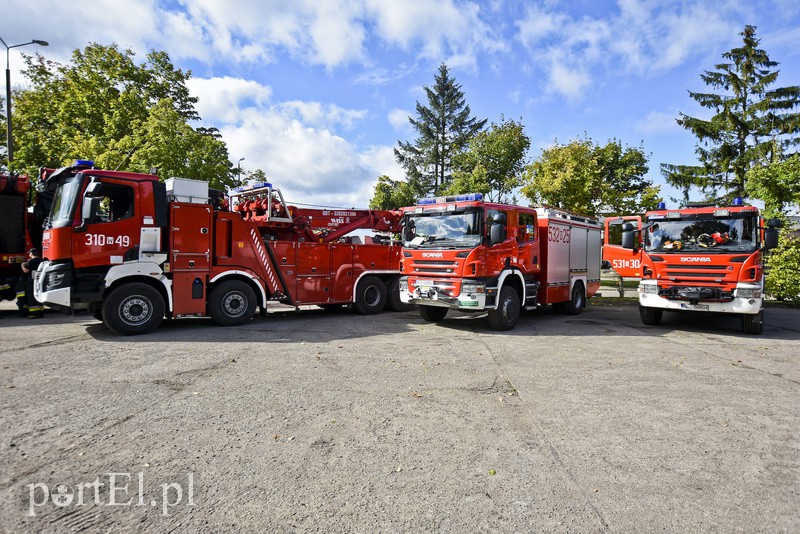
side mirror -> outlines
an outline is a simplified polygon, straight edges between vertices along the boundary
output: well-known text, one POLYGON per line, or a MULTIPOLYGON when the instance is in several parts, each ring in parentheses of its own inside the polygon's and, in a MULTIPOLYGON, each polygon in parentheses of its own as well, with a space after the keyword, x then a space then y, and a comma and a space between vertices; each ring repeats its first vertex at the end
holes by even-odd
POLYGON ((504 242, 506 238, 506 230, 505 225, 497 222, 495 222, 492 226, 490 230, 490 246, 500 243, 504 242))
POLYGON ((412 240, 415 236, 415 224, 412 220, 408 220, 402 223, 402 229, 401 234, 403 242, 408 242, 412 240))
POLYGON ((636 250, 635 241, 636 233, 634 225, 630 223, 624 223, 622 227, 621 246, 626 249, 632 250, 636 250))
POLYGON ((774 218, 770 219, 767 223, 767 227, 769 228, 773 228, 777 229, 782 227, 782 223, 780 219, 774 218))
POLYGON ((769 250, 777 248, 778 244, 779 232, 777 228, 771 226, 765 230, 764 250, 769 250))

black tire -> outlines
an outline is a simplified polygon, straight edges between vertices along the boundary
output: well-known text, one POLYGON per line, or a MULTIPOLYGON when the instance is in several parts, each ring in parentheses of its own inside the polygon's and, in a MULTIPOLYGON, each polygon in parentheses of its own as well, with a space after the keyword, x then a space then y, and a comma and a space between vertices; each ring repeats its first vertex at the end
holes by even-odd
POLYGON ((157 289, 144 283, 136 282, 121 285, 112 290, 102 304, 101 312, 105 325, 113 332, 120 335, 136 335, 148 333, 156 329, 162 322, 165 312, 165 304, 162 296, 157 289))
POLYGON ((663 313, 663 309, 657 308, 646 307, 639 305, 639 310, 641 319, 644 324, 654 326, 660 324, 662 319, 663 313))
POLYGON ((494 330, 503 331, 512 329, 516 324, 520 316, 520 300, 519 295, 516 290, 508 286, 504 286, 499 293, 498 306, 496 310, 489 310, 488 315, 490 324, 494 330))
POLYGON ((387 289, 382 280, 374 276, 364 276, 358 284, 356 292, 356 298, 354 304, 354 308, 358 313, 366 315, 378 313, 384 309, 387 299, 387 289))
POLYGON ((214 322, 222 326, 234 326, 248 323, 253 317, 257 309, 256 295, 252 287, 243 281, 235 280, 228 280, 220 283, 210 289, 208 299, 208 312, 214 322))
POLYGON ((426 321, 431 322, 437 322, 443 320, 447 314, 450 309, 446 307, 423 305, 418 305, 417 307, 420 317, 426 321))
POLYGON ((747 334, 751 334, 758 335, 762 334, 763 328, 764 311, 763 309, 756 314, 744 314, 741 316, 742 326, 742 331, 747 334))
POLYGON ((407 312, 413 310, 415 306, 413 303, 406 303, 401 300, 400 296, 399 281, 399 277, 393 277, 390 281, 387 287, 387 299, 386 306, 390 311, 401 312, 407 312))
POLYGON ((576 315, 580 314, 586 303, 585 292, 583 283, 577 281, 573 286, 570 300, 561 303, 560 311, 565 314, 570 315, 576 315))

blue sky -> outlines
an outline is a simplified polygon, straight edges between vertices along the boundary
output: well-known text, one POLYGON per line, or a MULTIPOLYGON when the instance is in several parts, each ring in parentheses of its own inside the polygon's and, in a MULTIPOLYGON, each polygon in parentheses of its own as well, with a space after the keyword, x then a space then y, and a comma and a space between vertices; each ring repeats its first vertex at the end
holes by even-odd
MULTIPOLYGON (((243 170, 262 169, 291 202, 346 207, 366 207, 378 175, 404 178, 392 155, 397 141, 415 138, 407 122, 418 100, 424 102, 423 85, 432 85, 435 72, 442 61, 449 66, 475 116, 499 122, 501 115, 522 122, 533 143, 527 159, 538 157, 546 146, 587 136, 602 144, 614 137, 629 146, 643 146, 650 159, 650 179, 661 185, 660 163, 694 163, 695 138, 674 123, 679 112, 706 117, 686 92, 705 90, 699 75, 721 61, 721 54, 742 43, 739 34, 747 23, 756 26, 761 45, 779 65, 778 85, 800 85, 800 2, 785 0, 656 1, 648 0, 593 1, 329 0, 87 0, 73 3, 51 0, 11 0, 5 3, 0 35, 10 45, 41 38, 51 44, 46 49, 33 46, 11 50, 12 85, 22 85, 20 52, 40 52, 48 59, 67 62, 72 51, 93 42, 131 48, 141 60, 149 49, 165 50, 177 67, 192 71, 190 90, 201 99, 197 107, 204 125, 220 129, 235 165, 241 157, 243 170)), ((679 195, 672 188, 661 187, 665 198, 679 195)))

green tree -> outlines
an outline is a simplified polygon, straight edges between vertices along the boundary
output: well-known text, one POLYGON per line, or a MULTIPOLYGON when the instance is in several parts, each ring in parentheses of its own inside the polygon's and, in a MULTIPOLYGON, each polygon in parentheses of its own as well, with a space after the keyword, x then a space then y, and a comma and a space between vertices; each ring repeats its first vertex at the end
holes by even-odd
POLYGON ((401 207, 413 205, 417 198, 416 193, 411 185, 407 182, 393 180, 385 175, 381 175, 378 179, 373 197, 370 201, 369 206, 372 209, 395 210, 401 207))
POLYGON ((504 201, 507 197, 521 182, 521 176, 525 163, 524 159, 530 145, 530 139, 524 132, 524 128, 521 123, 501 117, 500 124, 492 123, 489 129, 479 132, 472 137, 465 148, 453 156, 453 179, 446 191, 449 194, 476 192, 483 193, 490 201, 504 201))
POLYGON ((690 188, 697 187, 709 196, 715 196, 722 190, 727 197, 744 196, 747 171, 755 166, 769 162, 775 154, 776 147, 782 152, 789 147, 800 143, 800 113, 794 111, 800 104, 800 85, 770 89, 776 81, 779 71, 773 69, 779 64, 770 60, 766 51, 758 48, 760 40, 755 37, 756 28, 748 25, 741 34, 744 44, 721 55, 726 61, 715 66, 715 71, 705 71, 701 78, 706 85, 720 92, 703 93, 689 92, 690 97, 703 107, 714 111, 714 115, 708 120, 681 114, 677 122, 696 136, 699 141, 696 150, 700 166, 663 164, 662 171, 668 183, 683 190, 686 197, 690 188))
POLYGON ((406 172, 408 181, 419 196, 441 192, 451 181, 451 158, 466 145, 469 139, 484 127, 487 119, 479 120, 471 116, 471 109, 466 103, 461 86, 452 78, 446 65, 442 63, 435 77, 434 87, 424 86, 428 102, 426 106, 417 101, 416 105, 417 119, 409 117, 409 121, 419 136, 414 142, 398 142, 398 147, 394 150, 396 159, 406 172))
POLYGON ((565 146, 557 142, 551 147, 543 150, 542 155, 531 163, 526 169, 521 192, 535 204, 544 204, 592 216, 596 216, 602 213, 635 213, 654 208, 658 201, 659 188, 643 176, 648 172, 647 158, 643 148, 623 148, 619 140, 611 140, 605 146, 595 145, 591 139, 572 140, 565 146))
POLYGON ((15 167, 33 171, 40 166, 61 166, 77 158, 91 158, 102 168, 136 171, 159 169, 163 176, 204 177, 217 186, 233 184, 233 171, 225 144, 218 135, 200 128, 194 129, 188 122, 201 119, 194 108, 197 98, 191 96, 186 85, 191 73, 175 69, 165 52, 150 51, 143 64, 135 64, 133 51, 120 49, 115 45, 105 46, 94 43, 81 50, 73 51, 71 64, 62 64, 45 60, 40 56, 25 56, 26 68, 24 72, 30 88, 15 95, 15 167))
POLYGON ((762 199, 765 206, 765 216, 779 218, 783 224, 778 247, 766 255, 767 274, 765 284, 767 293, 779 299, 800 304, 800 239, 793 236, 787 215, 791 208, 796 208, 800 203, 800 156, 796 154, 782 161, 778 158, 771 164, 749 170, 747 174, 746 187, 747 194, 752 197, 762 199))

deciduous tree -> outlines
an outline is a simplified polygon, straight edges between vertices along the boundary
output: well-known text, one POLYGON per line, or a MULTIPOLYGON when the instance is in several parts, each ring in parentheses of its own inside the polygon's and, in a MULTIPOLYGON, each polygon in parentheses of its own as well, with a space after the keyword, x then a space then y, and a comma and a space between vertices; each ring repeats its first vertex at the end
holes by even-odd
POLYGON ((194 107, 198 99, 190 95, 186 83, 191 73, 174 68, 165 52, 151 51, 142 64, 137 64, 132 50, 121 50, 115 45, 91 44, 84 49, 73 51, 71 64, 62 64, 45 60, 42 56, 26 57, 25 76, 30 87, 14 97, 15 167, 34 172, 40 166, 61 166, 77 158, 93 159, 100 168, 143 171, 158 168, 164 177, 177 176, 208 179, 217 187, 233 183, 233 170, 222 138, 189 124, 200 119, 194 107))
POLYGON ((545 204, 587 215, 595 216, 604 213, 638 213, 655 207, 658 201, 659 188, 643 176, 648 172, 647 158, 642 147, 624 149, 619 141, 611 140, 605 146, 595 145, 591 139, 572 140, 565 146, 557 142, 551 147, 543 150, 542 155, 527 167, 521 192, 535 204, 545 204))
POLYGON ((530 140, 524 132, 524 128, 521 123, 501 117, 500 123, 492 123, 489 129, 477 133, 468 142, 466 148, 453 156, 453 179, 446 192, 451 194, 475 192, 483 193, 489 200, 502 201, 520 184, 522 172, 525 165, 525 156, 530 145, 530 140))

